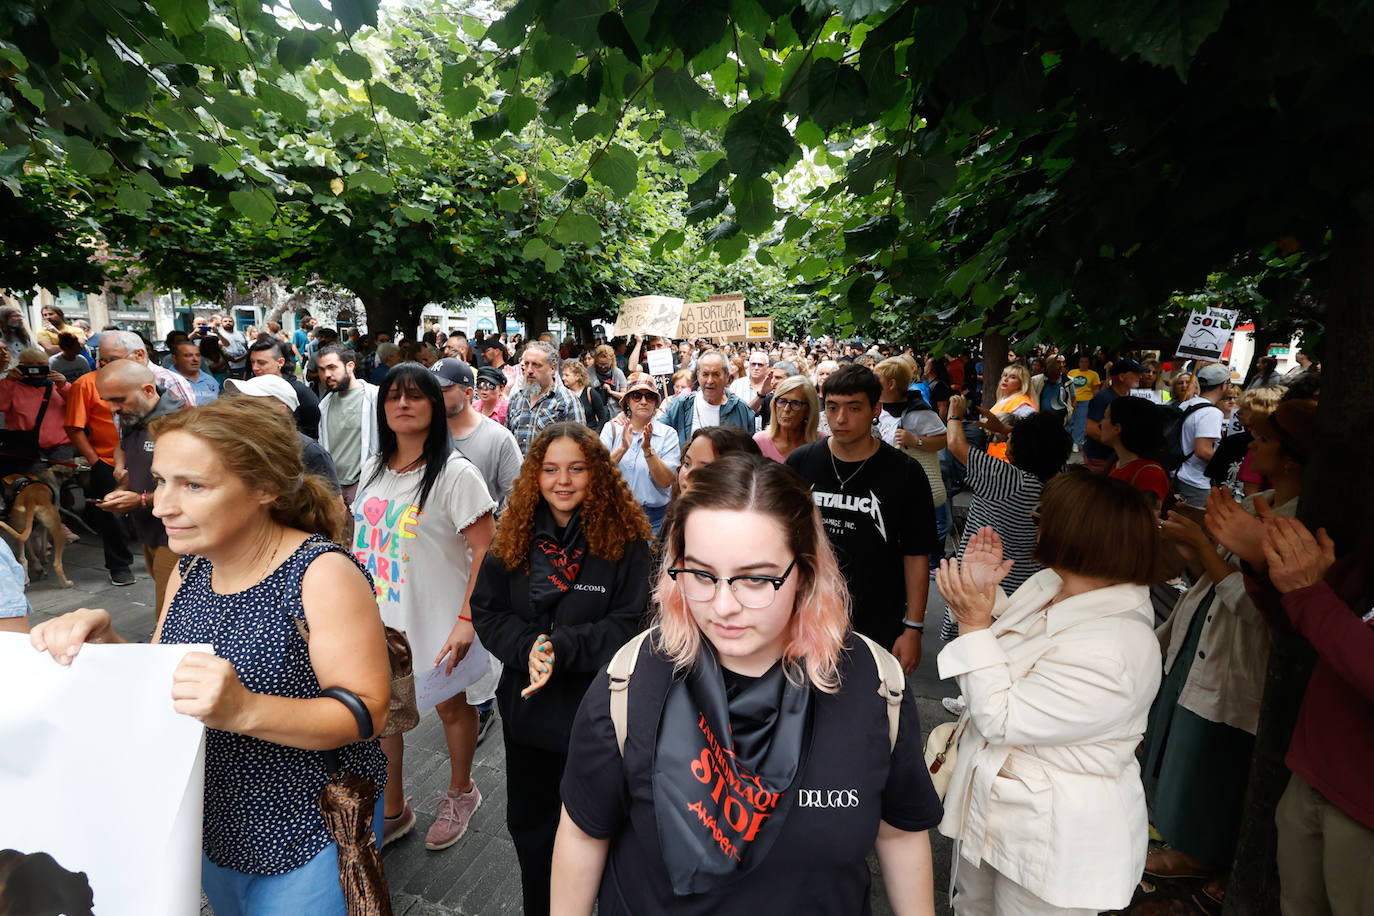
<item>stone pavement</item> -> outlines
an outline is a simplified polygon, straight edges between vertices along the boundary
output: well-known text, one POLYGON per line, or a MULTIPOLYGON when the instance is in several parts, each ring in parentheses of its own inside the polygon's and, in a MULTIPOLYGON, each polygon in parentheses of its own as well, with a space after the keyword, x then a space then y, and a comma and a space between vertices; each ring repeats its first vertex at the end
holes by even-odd
MULTIPOLYGON (((456 846, 441 852, 426 852, 422 841, 449 780, 446 746, 436 717, 431 711, 408 736, 404 767, 406 788, 419 817, 415 830, 385 850, 384 861, 391 888, 395 916, 515 916, 521 912, 518 871, 513 846, 505 830, 504 754, 498 721, 477 751, 473 776, 485 796, 464 837, 456 846)), ((35 623, 80 607, 103 607, 111 612, 117 632, 130 641, 148 641, 155 622, 152 583, 136 560, 137 583, 127 587, 111 586, 102 564, 102 555, 97 538, 82 532, 82 540, 66 549, 64 566, 75 587, 64 590, 51 574, 33 581, 28 590, 35 623)), ((945 609, 938 596, 932 596, 928 616, 933 625, 925 640, 923 662, 911 677, 924 729, 952 718, 940 705, 938 697, 951 695, 952 684, 940 682, 935 672, 935 656, 939 651, 938 621, 945 609)), ((950 842, 932 831, 935 864, 937 913, 948 913, 946 890, 950 864, 950 842)), ((869 865, 875 876, 873 908, 875 916, 891 913, 873 857, 869 865)), ((202 916, 212 916, 206 904, 202 916)))

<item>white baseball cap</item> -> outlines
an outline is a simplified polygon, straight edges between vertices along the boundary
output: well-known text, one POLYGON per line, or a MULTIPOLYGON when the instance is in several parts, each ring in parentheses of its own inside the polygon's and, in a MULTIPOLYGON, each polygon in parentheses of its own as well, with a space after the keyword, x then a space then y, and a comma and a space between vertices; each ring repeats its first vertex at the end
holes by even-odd
POLYGON ((299 399, 293 387, 282 377, 271 374, 258 376, 245 380, 228 379, 224 383, 224 389, 241 395, 253 397, 274 397, 285 405, 293 413, 299 408, 299 399))

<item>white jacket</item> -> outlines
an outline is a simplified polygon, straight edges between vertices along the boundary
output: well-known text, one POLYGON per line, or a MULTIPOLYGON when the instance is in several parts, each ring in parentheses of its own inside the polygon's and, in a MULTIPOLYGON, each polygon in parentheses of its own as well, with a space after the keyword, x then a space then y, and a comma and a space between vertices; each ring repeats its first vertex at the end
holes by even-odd
MULTIPOLYGON (((363 389, 362 423, 360 441, 361 453, 359 467, 365 466, 369 458, 379 453, 380 448, 377 419, 377 402, 379 387, 370 383, 362 381, 363 389)), ((333 391, 320 400, 319 406, 321 417, 319 427, 319 441, 322 447, 333 456, 334 451, 328 437, 328 416, 338 397, 333 391)))
POLYGON ((1161 677, 1161 653, 1152 628, 1153 614, 1147 587, 1123 584, 1076 595, 1042 611, 1063 583, 1052 569, 1031 577, 1008 599, 998 594, 998 617, 989 629, 957 637, 937 657, 940 677, 956 677, 969 709, 939 831, 959 842, 959 857, 976 866, 984 862, 1047 902, 1063 908, 1119 909, 1128 905, 1144 865, 1148 842, 1147 811, 1136 754, 1161 677))

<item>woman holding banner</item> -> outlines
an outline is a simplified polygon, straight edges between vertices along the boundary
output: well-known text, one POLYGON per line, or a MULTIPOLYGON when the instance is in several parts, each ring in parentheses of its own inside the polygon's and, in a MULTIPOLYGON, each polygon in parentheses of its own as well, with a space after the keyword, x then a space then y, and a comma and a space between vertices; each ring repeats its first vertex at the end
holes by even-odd
MULTIPOLYGON (((304 473, 298 438, 289 416, 256 398, 236 398, 165 416, 152 424, 156 489, 154 512, 166 528, 171 549, 183 557, 167 586, 167 607, 152 641, 171 644, 209 643, 215 654, 189 652, 175 671, 170 693, 177 712, 196 717, 206 725, 202 886, 217 916, 287 911, 344 916, 337 848, 320 813, 319 796, 332 774, 321 752, 336 749, 341 768, 375 785, 378 800, 372 827, 381 827, 381 791, 387 780, 385 759, 374 736, 385 724, 390 696, 390 669, 380 616, 368 576, 334 539, 345 521, 339 501, 320 478, 304 473)), ((69 665, 84 643, 122 643, 104 609, 81 609, 36 626, 29 637, 34 647, 69 665)))

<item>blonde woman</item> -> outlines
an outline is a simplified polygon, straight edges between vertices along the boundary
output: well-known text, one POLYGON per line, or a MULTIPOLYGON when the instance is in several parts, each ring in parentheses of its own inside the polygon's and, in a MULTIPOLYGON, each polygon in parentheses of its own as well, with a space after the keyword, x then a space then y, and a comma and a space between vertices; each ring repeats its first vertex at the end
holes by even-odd
POLYGON ((933 882, 928 833, 942 812, 921 759, 920 724, 910 690, 901 699, 896 743, 890 743, 887 705, 873 690, 879 679, 875 656, 850 630, 845 585, 808 487, 793 471, 760 457, 729 455, 694 474, 694 487, 682 496, 664 548, 665 568, 657 578, 657 629, 640 644, 627 702, 623 750, 618 749, 605 668, 594 679, 577 714, 561 789, 563 811, 554 852, 552 914, 587 916, 598 903, 601 914, 739 912, 858 914, 867 910, 871 882, 865 856, 876 847, 892 909, 901 914, 933 914, 933 882))
POLYGON ((771 404, 771 415, 767 429, 757 433, 753 437, 765 457, 781 463, 797 448, 820 438, 818 431, 820 412, 819 400, 813 384, 804 375, 795 375, 786 379, 775 388, 771 404))

